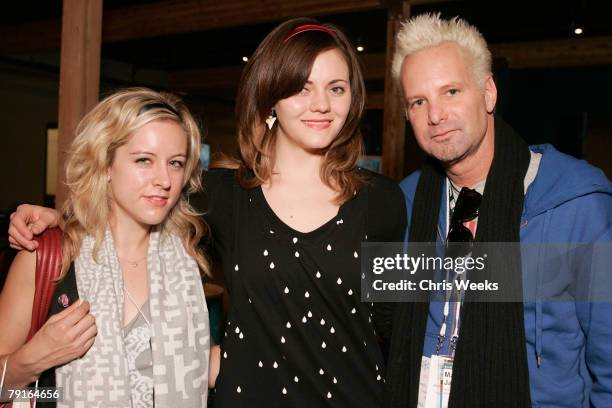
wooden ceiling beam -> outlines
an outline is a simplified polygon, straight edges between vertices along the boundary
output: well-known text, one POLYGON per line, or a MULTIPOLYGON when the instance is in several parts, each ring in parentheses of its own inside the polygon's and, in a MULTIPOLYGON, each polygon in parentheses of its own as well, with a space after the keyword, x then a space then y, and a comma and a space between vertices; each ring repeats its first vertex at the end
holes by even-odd
POLYGON ((371 9, 381 8, 381 0, 264 0, 260 1, 244 0, 228 0, 224 1, 212 0, 187 0, 182 2, 166 1, 144 5, 126 7, 119 10, 110 10, 104 22, 104 40, 111 42, 137 38, 147 38, 180 33, 193 32, 278 21, 297 16, 313 16, 371 9))
MULTIPOLYGON (((185 33, 279 21, 296 16, 312 16, 390 7, 390 0, 272 0, 259 1, 245 0, 185 0, 180 2, 165 0, 154 3, 122 7, 105 11, 103 18, 103 43, 149 38, 185 33)), ((511 43, 491 44, 493 56, 506 58, 512 68, 566 67, 612 64, 612 36, 606 36, 511 43)), ((0 55, 21 54, 59 48, 61 25, 59 19, 0 27, 0 55)), ((370 77, 384 78, 384 64, 365 64, 370 77)), ((384 62, 384 58, 365 55, 363 59, 375 59, 384 62)), ((418 4, 430 0, 412 0, 412 5, 418 4)))
MULTIPOLYGON (((188 91, 189 90, 197 90, 221 88, 225 88, 232 89, 236 88, 243 68, 243 66, 230 66, 178 71, 171 72, 169 78, 169 85, 172 89, 188 91)), ((364 78, 367 80, 380 80, 384 79, 385 71, 385 54, 380 53, 378 54, 368 54, 360 55, 361 62, 364 72, 364 78)))
MULTIPOLYGON (((510 68, 516 69, 533 68, 552 68, 606 65, 612 65, 612 36, 608 37, 588 37, 575 39, 512 43, 499 43, 490 45, 494 58, 503 58, 507 60, 510 68)), ((178 90, 199 90, 211 88, 225 88, 234 89, 237 85, 243 66, 229 66, 203 69, 172 72, 170 76, 170 86, 178 90)), ((364 70, 364 76, 366 80, 383 80, 385 76, 385 54, 365 54, 360 56, 364 70)))
POLYGON ((510 68, 516 69, 535 68, 559 68, 604 65, 612 65, 612 36, 603 36, 599 37, 587 37, 557 40, 535 41, 491 44, 490 48, 494 58, 503 58, 507 60, 510 68))
MULTIPOLYGON (((157 37, 163 36, 279 21, 298 16, 315 16, 380 8, 384 8, 384 0, 263 0, 259 1, 245 0, 188 0, 178 1, 167 0, 148 4, 129 6, 104 11, 102 41, 106 43, 157 37)), ((59 48, 60 40, 60 20, 52 20, 0 27, 0 55, 23 53, 59 48)))
MULTIPOLYGON (((236 89, 243 67, 237 65, 235 66, 230 66, 178 71, 171 72, 169 76, 169 86, 173 89, 186 91, 222 88, 236 89)), ((364 73, 365 80, 380 80, 384 79, 385 72, 385 54, 366 54, 360 56, 364 73)))

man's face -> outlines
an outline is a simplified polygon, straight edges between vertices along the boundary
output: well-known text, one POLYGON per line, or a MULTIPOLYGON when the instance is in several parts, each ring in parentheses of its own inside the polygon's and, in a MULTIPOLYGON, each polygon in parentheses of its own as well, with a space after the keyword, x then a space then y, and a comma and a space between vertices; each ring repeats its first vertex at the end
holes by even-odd
POLYGON ((471 58, 455 43, 445 43, 440 45, 418 51, 406 57, 401 70, 401 84, 405 100, 406 115, 411 124, 418 144, 429 155, 447 164, 454 164, 475 153, 485 137, 494 137, 493 121, 488 112, 492 112, 496 101, 496 88, 491 76, 486 77, 483 88, 477 83, 472 72, 471 58))

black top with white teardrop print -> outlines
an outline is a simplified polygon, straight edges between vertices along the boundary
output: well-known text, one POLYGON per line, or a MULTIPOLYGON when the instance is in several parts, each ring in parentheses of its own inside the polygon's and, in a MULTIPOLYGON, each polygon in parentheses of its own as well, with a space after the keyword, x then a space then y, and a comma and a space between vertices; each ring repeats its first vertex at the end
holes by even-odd
POLYGON ((384 362, 373 324, 373 304, 361 302, 361 279, 360 262, 361 242, 367 240, 368 218, 384 225, 382 237, 377 240, 398 241, 402 239, 405 220, 404 200, 399 187, 393 182, 376 174, 365 172, 370 182, 352 199, 341 206, 337 215, 314 231, 304 233, 294 230, 281 221, 269 206, 260 188, 247 190, 238 187, 233 170, 213 170, 205 174, 204 182, 206 194, 193 200, 204 212, 212 231, 211 251, 221 259, 230 296, 229 317, 222 337, 221 368, 215 391, 215 407, 378 407, 381 402, 384 377, 384 362), (367 205, 372 199, 382 203, 377 206, 367 205))

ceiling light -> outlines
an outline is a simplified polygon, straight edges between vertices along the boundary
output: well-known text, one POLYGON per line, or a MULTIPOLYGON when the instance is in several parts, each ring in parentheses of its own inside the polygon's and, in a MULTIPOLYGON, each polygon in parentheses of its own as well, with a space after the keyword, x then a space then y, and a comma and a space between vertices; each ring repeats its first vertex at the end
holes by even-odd
POLYGON ((248 62, 249 58, 247 56, 243 56, 242 59, 243 62, 248 62))
POLYGON ((365 48, 361 45, 358 45, 356 48, 358 52, 363 52, 365 48))
POLYGON ((579 35, 581 35, 583 33, 583 29, 580 27, 576 27, 574 30, 574 34, 579 35))

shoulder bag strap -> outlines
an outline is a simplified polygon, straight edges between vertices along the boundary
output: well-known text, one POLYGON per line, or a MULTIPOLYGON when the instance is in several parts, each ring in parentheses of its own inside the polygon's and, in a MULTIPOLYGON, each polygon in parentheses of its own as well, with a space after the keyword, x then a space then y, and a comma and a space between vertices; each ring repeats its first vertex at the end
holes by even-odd
POLYGON ((46 321, 57 279, 61 273, 62 255, 62 231, 56 227, 47 230, 35 238, 38 243, 36 266, 35 293, 33 303, 31 325, 30 331, 28 335, 28 340, 35 334, 46 321))

